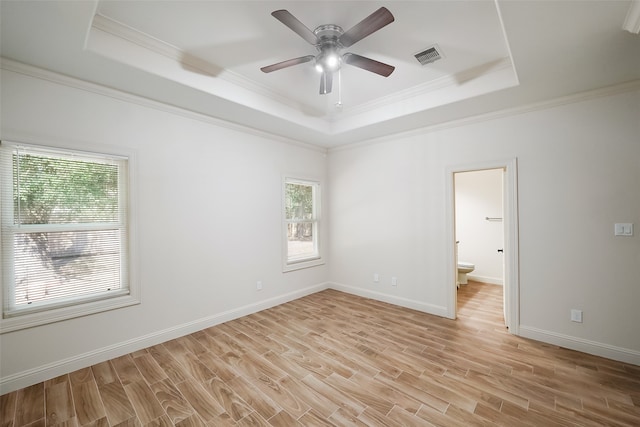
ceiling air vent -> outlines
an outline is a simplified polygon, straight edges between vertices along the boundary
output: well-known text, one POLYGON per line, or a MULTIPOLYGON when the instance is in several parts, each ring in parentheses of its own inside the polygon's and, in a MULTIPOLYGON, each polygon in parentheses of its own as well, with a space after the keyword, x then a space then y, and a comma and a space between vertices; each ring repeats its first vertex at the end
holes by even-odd
POLYGON ((414 55, 421 65, 425 65, 436 61, 444 57, 441 52, 437 45, 434 45, 414 55))

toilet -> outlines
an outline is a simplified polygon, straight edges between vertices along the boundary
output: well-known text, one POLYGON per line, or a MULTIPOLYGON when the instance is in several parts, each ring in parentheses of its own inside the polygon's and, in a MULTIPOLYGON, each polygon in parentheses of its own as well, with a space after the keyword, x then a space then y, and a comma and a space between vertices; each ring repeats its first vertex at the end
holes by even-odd
POLYGON ((457 268, 458 274, 458 283, 460 284, 464 284, 464 285, 468 284, 467 274, 473 272, 475 268, 475 265, 471 263, 462 262, 458 262, 457 268))
MULTIPOLYGON (((475 264, 459 261, 457 261, 457 285, 464 284, 464 285, 468 284, 467 274, 473 272, 475 268, 475 264)), ((456 260, 458 260, 458 246, 460 242, 456 240, 456 260)))

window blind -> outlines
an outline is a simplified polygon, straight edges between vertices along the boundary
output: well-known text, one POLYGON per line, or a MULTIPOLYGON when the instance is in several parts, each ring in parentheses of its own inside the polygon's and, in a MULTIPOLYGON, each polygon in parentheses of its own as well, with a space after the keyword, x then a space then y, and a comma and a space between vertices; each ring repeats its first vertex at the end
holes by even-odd
POLYGON ((8 317, 128 294, 127 253, 127 175, 126 158, 7 143, 3 141, 0 146, 2 214, 3 317, 8 317))

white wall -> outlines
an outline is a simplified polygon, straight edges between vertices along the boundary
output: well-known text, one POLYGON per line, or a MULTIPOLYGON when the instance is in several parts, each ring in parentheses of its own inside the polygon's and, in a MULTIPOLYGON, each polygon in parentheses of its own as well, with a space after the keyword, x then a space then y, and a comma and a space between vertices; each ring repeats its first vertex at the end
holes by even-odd
POLYGON ((281 249, 281 191, 283 173, 293 173, 326 181, 326 157, 324 152, 218 126, 207 122, 93 93, 3 70, 2 75, 2 139, 26 142, 64 142, 85 143, 89 146, 124 146, 134 148, 137 157, 138 257, 137 265, 141 282, 142 304, 126 308, 0 335, 0 392, 60 373, 180 335, 324 288, 328 277, 327 265, 282 274, 281 249), (256 292, 256 280, 262 280, 265 289, 256 292))
POLYGON ((633 328, 640 323, 640 288, 636 266, 640 263, 640 237, 613 237, 614 222, 633 222, 640 230, 640 90, 447 128, 400 136, 392 140, 332 151, 327 161, 324 153, 245 131, 236 130, 184 114, 120 99, 5 70, 2 74, 2 139, 54 142, 59 141, 132 147, 137 153, 139 256, 137 261, 142 287, 142 305, 0 335, 0 393, 19 387, 182 334, 312 292, 330 286, 445 316, 447 299, 445 189, 446 167, 517 157, 519 174, 520 332, 524 335, 640 363, 640 336, 633 328), (282 274, 281 269, 281 178, 287 171, 318 178, 325 182, 324 224, 328 265, 282 274), (585 311, 582 325, 568 321, 571 307, 585 311), (264 291, 256 292, 255 281, 263 280, 264 291), (373 283, 373 273, 380 274, 380 283, 373 283), (390 286, 392 276, 398 277, 397 287, 390 286))
POLYGON ((447 167, 516 158, 518 163, 520 302, 520 334, 640 364, 640 337, 635 326, 640 324, 640 281, 637 267, 640 263, 640 237, 613 237, 615 222, 633 222, 640 230, 640 90, 632 92, 584 100, 481 121, 400 136, 393 139, 332 151, 329 158, 330 200, 330 276, 338 288, 440 314, 445 312, 447 302, 446 255, 445 175, 447 167), (584 323, 570 323, 571 308, 584 310, 584 323), (382 274, 381 283, 372 283, 373 272, 382 274), (389 276, 398 276, 398 287, 390 286, 389 276))
POLYGON ((485 170, 455 173, 455 230, 456 240, 459 241, 458 248, 459 261, 471 263, 475 265, 474 271, 468 274, 468 278, 485 283, 503 285, 503 254, 496 251, 504 248, 504 241, 503 202, 502 198, 503 188, 503 169, 490 169, 485 170), (487 220, 486 218, 500 218, 500 220, 487 220))

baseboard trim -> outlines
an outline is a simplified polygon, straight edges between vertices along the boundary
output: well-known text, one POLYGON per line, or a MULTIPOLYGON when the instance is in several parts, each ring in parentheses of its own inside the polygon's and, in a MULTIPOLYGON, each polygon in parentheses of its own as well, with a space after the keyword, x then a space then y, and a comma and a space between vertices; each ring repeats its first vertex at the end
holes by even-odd
POLYGON ((487 284, 491 284, 503 286, 503 280, 499 278, 482 276, 467 274, 467 278, 474 281, 487 284))
POLYGON ((330 282, 328 285, 329 288, 351 294, 373 299, 379 301, 385 302, 399 306, 412 309, 441 317, 447 317, 447 308, 444 306, 440 306, 421 302, 397 296, 387 294, 380 292, 364 289, 343 284, 334 282, 330 282))
MULTIPOLYGON (((438 316, 447 317, 446 307, 416 301, 401 297, 333 282, 326 282, 244 306, 126 341, 11 375, 0 379, 0 395, 16 390, 80 369, 204 329, 228 321, 258 312, 327 289, 331 289, 380 301, 438 316)), ((623 348, 531 327, 519 325, 519 336, 540 341, 578 351, 640 366, 640 351, 623 348)))
POLYGON ((519 335, 523 337, 556 345, 566 348, 618 361, 632 364, 640 366, 640 351, 632 350, 598 342, 579 338, 527 326, 520 325, 519 330, 519 335))
POLYGON ((312 286, 255 303, 250 304, 170 328, 155 332, 146 335, 55 362, 11 375, 0 379, 0 395, 32 385, 74 371, 173 339, 196 332, 203 329, 279 305, 330 288, 327 282, 312 286))

